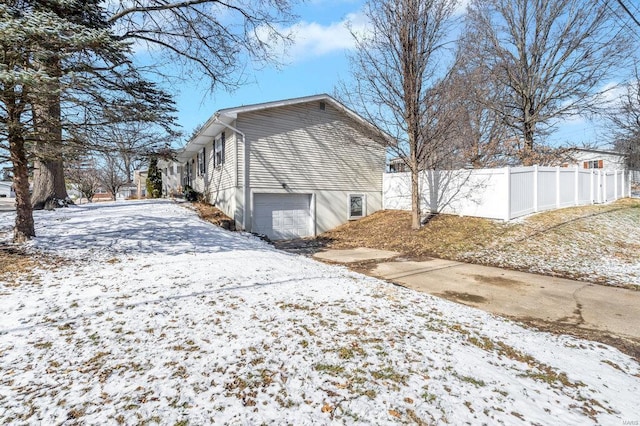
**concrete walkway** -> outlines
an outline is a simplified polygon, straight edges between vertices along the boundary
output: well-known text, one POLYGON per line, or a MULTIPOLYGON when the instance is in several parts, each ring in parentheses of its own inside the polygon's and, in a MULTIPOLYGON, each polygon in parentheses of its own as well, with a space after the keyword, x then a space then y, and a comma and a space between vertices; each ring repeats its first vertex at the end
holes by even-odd
MULTIPOLYGON (((623 337, 640 340, 640 291, 636 291, 571 280, 439 259, 420 261, 397 260, 378 263, 368 272, 374 276, 420 291, 452 300, 497 314, 523 320, 539 320, 560 325, 600 331, 623 337)), ((318 254, 314 257, 338 263, 347 263, 366 260, 367 249, 362 248, 355 250, 329 250, 318 254)), ((399 253, 371 250, 369 259, 395 258, 399 253)))

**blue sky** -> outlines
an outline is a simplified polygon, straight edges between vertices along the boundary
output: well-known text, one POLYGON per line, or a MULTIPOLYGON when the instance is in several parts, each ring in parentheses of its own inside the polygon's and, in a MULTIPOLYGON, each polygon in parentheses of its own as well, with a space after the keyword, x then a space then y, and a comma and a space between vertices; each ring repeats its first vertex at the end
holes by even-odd
MULTIPOLYGON (((348 83, 350 79, 348 55, 353 47, 353 42, 345 24, 348 20, 356 26, 365 24, 362 13, 364 0, 310 0, 295 7, 294 13, 299 17, 298 23, 294 25, 295 43, 290 48, 280 67, 270 66, 254 69, 249 65, 246 70, 247 83, 231 93, 219 90, 212 94, 208 92, 206 84, 202 82, 181 82, 169 89, 176 95, 179 122, 185 135, 189 135, 196 126, 206 121, 215 111, 224 108, 323 93, 332 94, 340 81, 348 83)), ((601 129, 584 119, 578 117, 562 124, 552 138, 555 144, 563 144, 567 142, 578 145, 589 143, 604 145, 605 141, 601 129)), ((181 146, 185 140, 176 141, 176 147, 181 146)), ((459 9, 464 11, 464 3, 459 9)))
POLYGON ((217 109, 324 93, 332 94, 339 81, 349 79, 347 55, 353 43, 345 26, 347 20, 358 23, 363 2, 358 0, 312 0, 296 7, 295 12, 300 21, 295 26, 295 44, 289 48, 287 56, 279 67, 267 66, 252 70, 250 64, 246 70, 247 83, 230 94, 220 89, 213 94, 207 93, 206 83, 182 82, 170 90, 175 93, 178 110, 178 121, 186 135, 190 134, 192 129, 209 118, 217 109))

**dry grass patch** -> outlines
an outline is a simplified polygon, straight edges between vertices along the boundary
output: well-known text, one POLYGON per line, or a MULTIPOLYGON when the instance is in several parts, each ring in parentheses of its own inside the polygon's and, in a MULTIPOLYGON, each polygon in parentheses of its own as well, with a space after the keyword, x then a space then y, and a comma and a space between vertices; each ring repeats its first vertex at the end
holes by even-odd
POLYGON ((46 261, 41 257, 28 253, 22 249, 14 247, 0 246, 0 280, 10 286, 17 286, 25 282, 34 282, 38 280, 33 274, 34 270, 38 268, 45 268, 51 266, 52 262, 46 261))
POLYGON ((324 240, 333 248, 353 248, 362 246, 372 248, 397 251, 416 258, 425 256, 454 257, 459 253, 483 247, 494 241, 495 236, 508 232, 508 227, 499 222, 479 218, 463 217, 448 215, 437 215, 419 230, 412 230, 410 212, 394 210, 385 210, 377 212, 358 221, 350 222, 320 236, 324 240))
POLYGON ((200 218, 204 220, 214 224, 225 229, 235 229, 234 220, 228 216, 218 208, 210 204, 202 202, 197 202, 193 204, 200 218))

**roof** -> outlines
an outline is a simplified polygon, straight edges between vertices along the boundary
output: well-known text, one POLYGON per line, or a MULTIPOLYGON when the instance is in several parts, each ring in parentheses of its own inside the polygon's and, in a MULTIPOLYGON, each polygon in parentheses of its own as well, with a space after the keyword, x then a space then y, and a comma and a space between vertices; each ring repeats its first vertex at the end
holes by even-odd
POLYGON ((581 148, 577 147, 575 148, 570 148, 570 150, 575 151, 587 152, 599 154, 615 155, 623 157, 626 155, 623 153, 611 150, 607 150, 591 148, 581 148))
POLYGON ((192 157, 197 153, 217 135, 233 123, 240 114, 318 101, 323 101, 331 105, 335 108, 389 142, 393 144, 394 140, 390 135, 383 132, 361 116, 332 97, 326 94, 318 94, 310 96, 294 98, 283 100, 248 105, 222 109, 213 114, 202 127, 198 133, 193 136, 176 156, 179 162, 185 161, 192 157))

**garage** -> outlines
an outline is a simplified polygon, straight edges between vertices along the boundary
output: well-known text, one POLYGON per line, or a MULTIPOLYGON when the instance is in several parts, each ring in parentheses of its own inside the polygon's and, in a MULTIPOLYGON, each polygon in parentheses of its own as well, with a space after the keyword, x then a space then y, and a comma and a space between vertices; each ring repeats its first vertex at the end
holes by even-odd
POLYGON ((254 210, 252 232, 265 235, 271 239, 275 240, 299 238, 312 235, 311 194, 279 194, 255 193, 253 206, 254 210))

